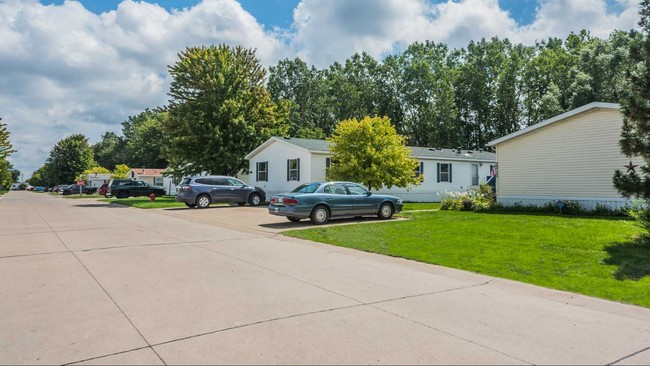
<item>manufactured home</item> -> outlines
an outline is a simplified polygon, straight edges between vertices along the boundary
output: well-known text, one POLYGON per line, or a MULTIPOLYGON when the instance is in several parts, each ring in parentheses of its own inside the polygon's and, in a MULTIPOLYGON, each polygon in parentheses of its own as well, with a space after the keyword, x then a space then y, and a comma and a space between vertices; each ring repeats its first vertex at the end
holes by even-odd
MULTIPOLYGON (((326 170, 331 163, 331 154, 328 141, 309 139, 281 137, 272 137, 245 156, 249 161, 249 184, 263 188, 267 193, 267 197, 283 192, 287 192, 306 182, 326 180, 326 170)), ((494 153, 483 151, 473 151, 457 149, 442 149, 419 147, 410 147, 412 156, 419 160, 418 173, 424 177, 421 185, 407 188, 383 188, 376 193, 396 195, 405 201, 420 202, 439 202, 446 191, 465 191, 469 188, 487 180, 496 163, 496 157, 494 153)))
POLYGON ((498 164, 497 197, 498 203, 509 206, 517 204, 542 206, 550 202, 565 201, 577 201, 584 209, 592 209, 598 205, 604 205, 617 210, 630 202, 621 196, 613 185, 612 179, 616 169, 626 172, 625 164, 644 165, 642 158, 629 158, 622 154, 619 143, 623 119, 619 104, 595 102, 580 107, 490 142, 489 145, 495 147, 498 164))

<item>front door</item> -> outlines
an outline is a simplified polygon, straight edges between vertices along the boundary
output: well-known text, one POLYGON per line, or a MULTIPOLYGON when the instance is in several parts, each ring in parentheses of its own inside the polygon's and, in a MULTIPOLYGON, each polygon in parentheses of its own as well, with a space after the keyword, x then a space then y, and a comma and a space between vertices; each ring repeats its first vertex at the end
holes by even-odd
POLYGON ((332 217, 343 216, 348 216, 353 215, 352 208, 352 199, 348 193, 344 185, 340 183, 332 183, 322 189, 325 195, 325 200, 330 208, 331 214, 332 217))
POLYGON ((235 187, 230 184, 226 178, 210 178, 210 185, 212 185, 211 195, 212 197, 212 202, 234 202, 236 198, 235 195, 235 187))
POLYGON ((355 215, 368 215, 375 214, 378 210, 374 201, 373 197, 368 195, 368 191, 362 186, 357 184, 347 183, 346 185, 353 199, 353 211, 355 215))

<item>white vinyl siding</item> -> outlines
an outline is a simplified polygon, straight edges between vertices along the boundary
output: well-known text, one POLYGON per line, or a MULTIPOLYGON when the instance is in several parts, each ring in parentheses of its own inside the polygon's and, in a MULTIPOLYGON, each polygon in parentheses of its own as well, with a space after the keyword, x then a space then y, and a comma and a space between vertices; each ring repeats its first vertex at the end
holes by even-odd
POLYGON ((313 153, 311 156, 311 171, 312 181, 325 181, 326 177, 327 159, 330 159, 332 157, 330 155, 313 153))
MULTIPOLYGON (((621 169, 630 160, 620 153, 619 142, 623 116, 617 110, 596 109, 566 119, 496 145, 498 166, 497 193, 499 197, 515 196, 574 197, 619 197, 618 193, 611 182, 615 169, 621 169)), ((642 161, 638 159, 631 160, 637 164, 642 161)))

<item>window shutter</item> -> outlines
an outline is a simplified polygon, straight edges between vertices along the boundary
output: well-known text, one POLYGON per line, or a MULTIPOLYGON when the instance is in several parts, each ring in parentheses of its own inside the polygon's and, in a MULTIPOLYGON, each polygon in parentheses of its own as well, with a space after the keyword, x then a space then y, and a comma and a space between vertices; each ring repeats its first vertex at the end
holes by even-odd
POLYGON ((452 164, 450 164, 452 163, 448 164, 449 176, 449 183, 452 183, 452 164))
POLYGON ((423 169, 424 167, 424 163, 422 162, 420 162, 420 175, 423 175, 424 171, 423 169))
POLYGON ((287 181, 290 181, 290 159, 287 159, 287 181))
POLYGON ((260 181, 260 162, 256 162, 256 181, 260 181))
POLYGON ((300 160, 299 158, 295 160, 297 160, 297 181, 300 181, 300 160))
POLYGON ((265 163, 264 161, 265 167, 265 177, 264 181, 268 182, 269 172, 269 163, 267 160, 265 163))
POLYGON ((437 163, 437 181, 439 184, 441 179, 440 168, 441 170, 440 166, 440 163, 437 163))

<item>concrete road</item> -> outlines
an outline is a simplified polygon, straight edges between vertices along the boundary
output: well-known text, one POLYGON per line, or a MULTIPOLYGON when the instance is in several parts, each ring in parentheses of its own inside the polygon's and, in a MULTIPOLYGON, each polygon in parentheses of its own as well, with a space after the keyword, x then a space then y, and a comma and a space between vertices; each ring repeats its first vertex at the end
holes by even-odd
POLYGON ((650 364, 650 310, 430 265, 283 237, 277 234, 277 225, 290 225, 268 216, 263 209, 237 208, 198 210, 140 210, 83 199, 67 199, 29 192, 10 192, 0 199, 0 364, 454 364, 650 364), (259 225, 268 218, 267 227, 259 225))

